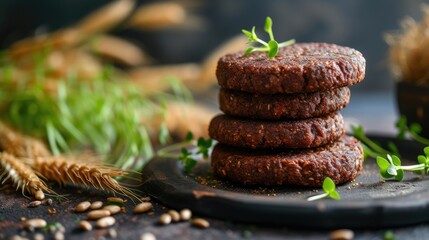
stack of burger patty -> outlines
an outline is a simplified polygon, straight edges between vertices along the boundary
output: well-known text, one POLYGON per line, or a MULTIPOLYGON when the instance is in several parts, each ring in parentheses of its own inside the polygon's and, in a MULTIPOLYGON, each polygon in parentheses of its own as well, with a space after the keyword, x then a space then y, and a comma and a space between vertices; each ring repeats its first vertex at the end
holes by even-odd
POLYGON ((211 160, 212 168, 217 175, 236 182, 260 185, 284 185, 321 186, 324 179, 329 176, 337 184, 353 180, 362 169, 363 153, 361 146, 355 138, 345 135, 343 116, 338 112, 348 104, 350 97, 349 87, 363 80, 365 73, 365 60, 361 53, 353 49, 332 44, 320 43, 303 43, 281 48, 277 56, 270 60, 264 52, 254 52, 244 57, 242 52, 225 55, 218 61, 217 74, 218 82, 221 87, 219 95, 220 108, 225 114, 216 116, 210 123, 209 132, 211 137, 219 142, 213 150, 211 160))

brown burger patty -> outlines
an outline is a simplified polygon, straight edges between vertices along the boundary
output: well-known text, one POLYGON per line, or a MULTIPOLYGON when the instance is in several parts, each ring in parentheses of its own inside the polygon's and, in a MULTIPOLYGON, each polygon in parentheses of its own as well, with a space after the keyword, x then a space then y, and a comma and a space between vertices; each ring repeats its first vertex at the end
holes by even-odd
POLYGON ((254 149, 293 148, 308 148, 321 146, 337 140, 345 134, 343 119, 340 113, 329 115, 323 117, 289 121, 270 121, 248 120, 233 117, 226 115, 219 115, 213 118, 209 126, 209 133, 210 137, 224 144, 238 147, 242 147, 254 149))
POLYGON ((272 94, 274 95, 248 93, 234 90, 230 90, 221 88, 219 94, 219 99, 220 109, 225 113, 233 116, 250 118, 255 119, 273 120, 286 119, 302 119, 321 116, 337 111, 343 108, 349 103, 350 95, 350 91, 348 87, 344 87, 322 92, 296 94, 272 94))
POLYGON ((325 177, 329 177, 337 184, 353 180, 362 169, 363 157, 363 151, 358 140, 349 136, 343 136, 340 140, 320 148, 292 150, 272 151, 248 150, 249 149, 236 148, 220 144, 217 144, 213 150, 211 157, 211 164, 214 171, 218 176, 223 177, 235 182, 252 185, 288 185, 311 186, 321 186, 325 177))
POLYGON ((339 87, 351 86, 363 80, 365 73, 365 60, 362 54, 358 51, 351 48, 339 46, 334 44, 320 43, 301 43, 281 48, 277 56, 273 59, 269 59, 266 52, 254 52, 243 58, 243 52, 239 52, 225 55, 219 59, 216 74, 220 86, 227 89, 233 89, 248 92, 265 94, 288 93, 319 92, 339 87))

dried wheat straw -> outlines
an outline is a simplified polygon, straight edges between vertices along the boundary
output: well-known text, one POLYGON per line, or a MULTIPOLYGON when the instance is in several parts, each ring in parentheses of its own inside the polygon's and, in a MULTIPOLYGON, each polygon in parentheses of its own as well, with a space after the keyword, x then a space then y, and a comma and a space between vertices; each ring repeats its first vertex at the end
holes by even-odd
POLYGON ((26 165, 19 159, 8 153, 4 152, 0 152, 0 180, 2 184, 8 180, 10 180, 16 188, 16 190, 21 189, 23 195, 25 196, 25 192, 35 195, 39 191, 48 192, 53 193, 46 185, 36 174, 30 167, 26 165))
POLYGON ((40 140, 24 135, 17 131, 0 122, 0 149, 9 153, 10 154, 19 158, 27 158, 46 157, 51 155, 50 152, 44 143, 40 140))
POLYGON ((74 185, 82 185, 86 187, 90 187, 110 193, 115 194, 119 194, 138 199, 138 196, 125 187, 119 184, 113 177, 125 176, 129 173, 106 165, 98 161, 94 161, 95 157, 91 156, 71 157, 73 156, 57 156, 55 157, 46 157, 44 158, 40 157, 33 160, 31 164, 35 170, 36 170, 47 179, 56 181, 62 184, 70 183, 74 185))

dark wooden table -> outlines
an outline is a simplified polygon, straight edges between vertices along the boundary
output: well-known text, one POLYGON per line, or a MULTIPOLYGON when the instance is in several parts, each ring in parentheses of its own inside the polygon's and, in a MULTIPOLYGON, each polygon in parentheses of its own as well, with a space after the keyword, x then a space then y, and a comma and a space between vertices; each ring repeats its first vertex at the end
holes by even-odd
MULTIPOLYGON (((114 232, 108 229, 97 229, 87 232, 82 232, 78 227, 78 220, 87 218, 85 213, 76 213, 72 210, 76 204, 85 200, 94 201, 99 200, 106 202, 106 195, 98 193, 82 191, 71 187, 64 189, 58 189, 60 193, 68 194, 66 200, 59 202, 54 199, 52 206, 41 205, 35 208, 27 208, 29 201, 20 194, 13 191, 0 190, 0 239, 9 239, 13 236, 17 235, 32 239, 35 233, 24 230, 20 219, 24 217, 28 219, 39 217, 44 219, 49 223, 60 223, 66 228, 65 239, 140 239, 142 234, 149 232, 155 235, 157 240, 166 239, 329 239, 329 230, 295 229, 284 227, 258 226, 209 218, 204 217, 210 222, 210 227, 206 229, 199 229, 191 226, 189 222, 174 223, 163 227, 155 222, 162 213, 167 212, 168 208, 153 200, 154 207, 152 215, 146 213, 138 215, 131 213, 134 205, 131 201, 125 202, 126 213, 120 213, 114 216, 117 221, 112 228, 114 232), (48 209, 56 209, 56 214, 48 214, 48 209)), ((352 101, 348 108, 343 111, 344 115, 348 122, 357 120, 365 126, 369 131, 393 135, 393 122, 395 118, 395 113, 392 94, 387 93, 352 95, 352 101), (380 121, 380 111, 384 117, 380 121)), ((429 239, 429 223, 411 226, 391 229, 397 239, 429 239)), ((383 239, 383 234, 387 229, 354 229, 355 239, 383 239)), ((53 234, 48 231, 39 230, 35 232, 45 235, 45 239, 53 239, 53 234)))

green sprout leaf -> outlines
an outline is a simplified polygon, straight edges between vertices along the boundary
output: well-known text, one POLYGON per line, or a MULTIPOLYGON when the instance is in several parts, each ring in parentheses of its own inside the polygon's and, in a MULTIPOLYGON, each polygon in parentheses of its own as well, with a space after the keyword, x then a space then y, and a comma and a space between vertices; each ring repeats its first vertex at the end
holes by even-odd
POLYGON ((255 48, 251 47, 249 48, 244 52, 243 56, 246 56, 250 54, 251 52, 255 51, 255 48))
POLYGON ((405 116, 403 115, 396 121, 395 125, 398 130, 398 133, 396 137, 397 139, 401 140, 405 139, 405 138, 407 131, 407 120, 405 116))
POLYGON ((256 33, 255 27, 252 27, 252 30, 250 31, 243 29, 242 32, 246 35, 248 39, 248 43, 252 44, 253 43, 258 43, 262 45, 263 46, 257 47, 250 47, 244 52, 243 56, 246 56, 253 52, 258 51, 267 52, 269 58, 271 59, 275 57, 278 53, 280 48, 285 47, 291 45, 295 43, 295 40, 293 39, 280 43, 279 43, 275 40, 274 35, 272 31, 272 19, 268 16, 265 21, 264 27, 264 31, 268 34, 270 39, 268 43, 258 37, 256 33))
POLYGON ((324 198, 331 198, 335 200, 339 200, 340 199, 340 195, 336 190, 336 186, 334 182, 331 178, 327 177, 323 180, 322 188, 324 192, 324 193, 307 198, 307 201, 312 201, 324 198))
POLYGON ((198 140, 194 140, 194 136, 192 132, 188 132, 184 141, 173 144, 160 149, 156 152, 155 156, 159 157, 179 159, 183 165, 186 172, 190 172, 197 163, 199 159, 205 159, 209 157, 209 154, 213 144, 213 139, 205 139, 202 137, 198 138, 198 140))
POLYGON ((192 141, 192 140, 194 137, 192 132, 190 131, 189 130, 185 138, 185 141, 188 142, 192 141))
POLYGON ((274 39, 273 33, 272 30, 272 19, 269 17, 267 17, 265 23, 264 27, 265 33, 266 31, 269 35, 271 41, 275 40, 274 39))
POLYGON ((396 146, 393 142, 388 143, 388 148, 389 146, 390 151, 385 149, 382 147, 376 142, 372 140, 368 137, 365 135, 365 131, 362 125, 356 125, 356 126, 352 126, 352 133, 354 137, 361 141, 364 152, 364 157, 369 156, 373 157, 382 156, 387 156, 388 154, 392 154, 399 155, 399 153, 396 146))
POLYGON ((278 43, 274 40, 271 40, 268 42, 269 50, 268 54, 269 58, 274 58, 277 54, 279 51, 278 43))
POLYGON ((326 193, 331 193, 329 192, 335 191, 335 184, 331 178, 327 177, 324 180, 322 187, 323 189, 326 193))
POLYGON ((425 147, 424 150, 424 152, 427 158, 428 157, 429 159, 429 147, 425 147))
POLYGON ((407 124, 407 120, 406 118, 403 114, 399 119, 395 124, 395 125, 398 130, 397 138, 400 139, 404 139, 407 135, 418 142, 425 145, 429 145, 429 139, 420 136, 421 131, 422 133, 422 128, 420 124, 416 123, 411 123, 408 128, 407 124))

